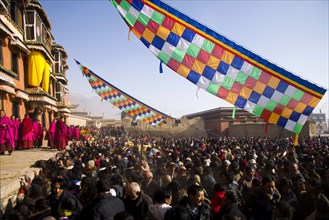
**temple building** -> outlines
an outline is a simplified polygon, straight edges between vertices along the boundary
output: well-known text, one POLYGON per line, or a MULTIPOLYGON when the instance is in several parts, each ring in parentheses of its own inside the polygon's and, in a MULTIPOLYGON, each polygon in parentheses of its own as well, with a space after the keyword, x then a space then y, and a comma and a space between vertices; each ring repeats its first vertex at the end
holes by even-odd
POLYGON ((68 116, 71 107, 67 99, 68 90, 67 88, 68 82, 66 76, 68 66, 66 61, 68 56, 64 49, 61 45, 56 43, 51 31, 51 24, 47 15, 38 0, 2 0, 0 3, 0 109, 5 110, 7 116, 14 115, 19 118, 23 118, 25 113, 29 113, 33 120, 39 119, 44 127, 48 128, 49 124, 56 115, 61 114, 68 116))

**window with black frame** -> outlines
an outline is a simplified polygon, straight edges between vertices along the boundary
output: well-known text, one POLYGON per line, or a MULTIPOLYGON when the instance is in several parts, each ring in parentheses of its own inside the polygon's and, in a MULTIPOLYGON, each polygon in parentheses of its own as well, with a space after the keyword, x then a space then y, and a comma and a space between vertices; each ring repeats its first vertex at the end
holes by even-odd
POLYGON ((3 43, 1 39, 0 40, 0 65, 3 65, 3 43))
POLYGON ((11 65, 12 69, 11 70, 15 73, 17 74, 17 79, 19 75, 18 61, 18 57, 17 53, 12 52, 11 55, 11 65))

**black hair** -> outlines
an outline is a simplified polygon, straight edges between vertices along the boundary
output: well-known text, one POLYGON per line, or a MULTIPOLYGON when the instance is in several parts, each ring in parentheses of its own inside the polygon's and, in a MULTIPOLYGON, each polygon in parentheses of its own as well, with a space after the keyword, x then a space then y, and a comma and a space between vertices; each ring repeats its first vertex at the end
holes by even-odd
POLYGON ((172 191, 167 188, 168 187, 164 187, 160 189, 159 189, 154 192, 154 200, 158 203, 165 203, 165 200, 170 198, 172 195, 172 191))
POLYGON ((195 184, 190 186, 189 186, 187 190, 187 194, 190 195, 196 196, 195 195, 198 193, 196 192, 204 191, 204 189, 200 186, 195 184))

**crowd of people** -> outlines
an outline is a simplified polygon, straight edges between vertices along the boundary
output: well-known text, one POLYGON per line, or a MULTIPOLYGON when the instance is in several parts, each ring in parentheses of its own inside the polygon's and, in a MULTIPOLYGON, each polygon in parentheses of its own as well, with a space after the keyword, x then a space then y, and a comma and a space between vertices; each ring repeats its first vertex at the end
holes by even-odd
MULTIPOLYGON (((118 219, 153 220, 181 219, 188 220, 238 219, 263 220, 286 220, 313 219, 324 220, 329 218, 329 139, 324 137, 301 138, 298 146, 293 146, 294 140, 287 138, 233 138, 221 137, 201 138, 153 137, 147 134, 132 138, 123 128, 103 127, 89 129, 90 136, 83 141, 73 138, 68 146, 60 147, 55 157, 45 160, 36 161, 35 166, 40 167, 40 171, 33 179, 23 178, 17 197, 17 204, 12 211, 4 214, 3 219, 55 220, 59 219, 82 220, 118 219)), ((53 141, 62 142, 54 137, 53 141)))

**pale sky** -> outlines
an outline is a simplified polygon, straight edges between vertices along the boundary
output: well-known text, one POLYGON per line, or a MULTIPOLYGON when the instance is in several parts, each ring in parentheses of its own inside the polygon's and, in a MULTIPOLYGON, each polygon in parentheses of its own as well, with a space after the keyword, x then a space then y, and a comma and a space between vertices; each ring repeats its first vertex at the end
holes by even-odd
MULTIPOLYGON (((93 92, 87 80, 82 75, 74 60, 76 59, 100 76, 117 87, 148 105, 162 112, 177 118, 188 114, 220 107, 234 106, 206 91, 200 90, 196 99, 197 87, 167 67, 163 64, 164 74, 159 73, 159 60, 131 33, 128 41, 128 27, 110 1, 106 0, 39 0, 46 12, 52 25, 52 32, 56 42, 62 45, 68 54, 68 61, 69 69, 67 75, 69 83, 69 92, 73 94, 80 94, 88 98, 93 97, 99 100, 100 105, 108 106, 108 111, 104 115, 109 115, 114 110, 109 102, 103 101, 93 92)), ((301 77, 328 89, 329 85, 328 50, 328 19, 328 1, 210 1, 198 0, 192 1, 173 0, 164 2, 199 22, 260 56, 301 77)), ((318 113, 320 109, 328 115, 328 91, 312 113, 318 113)))

